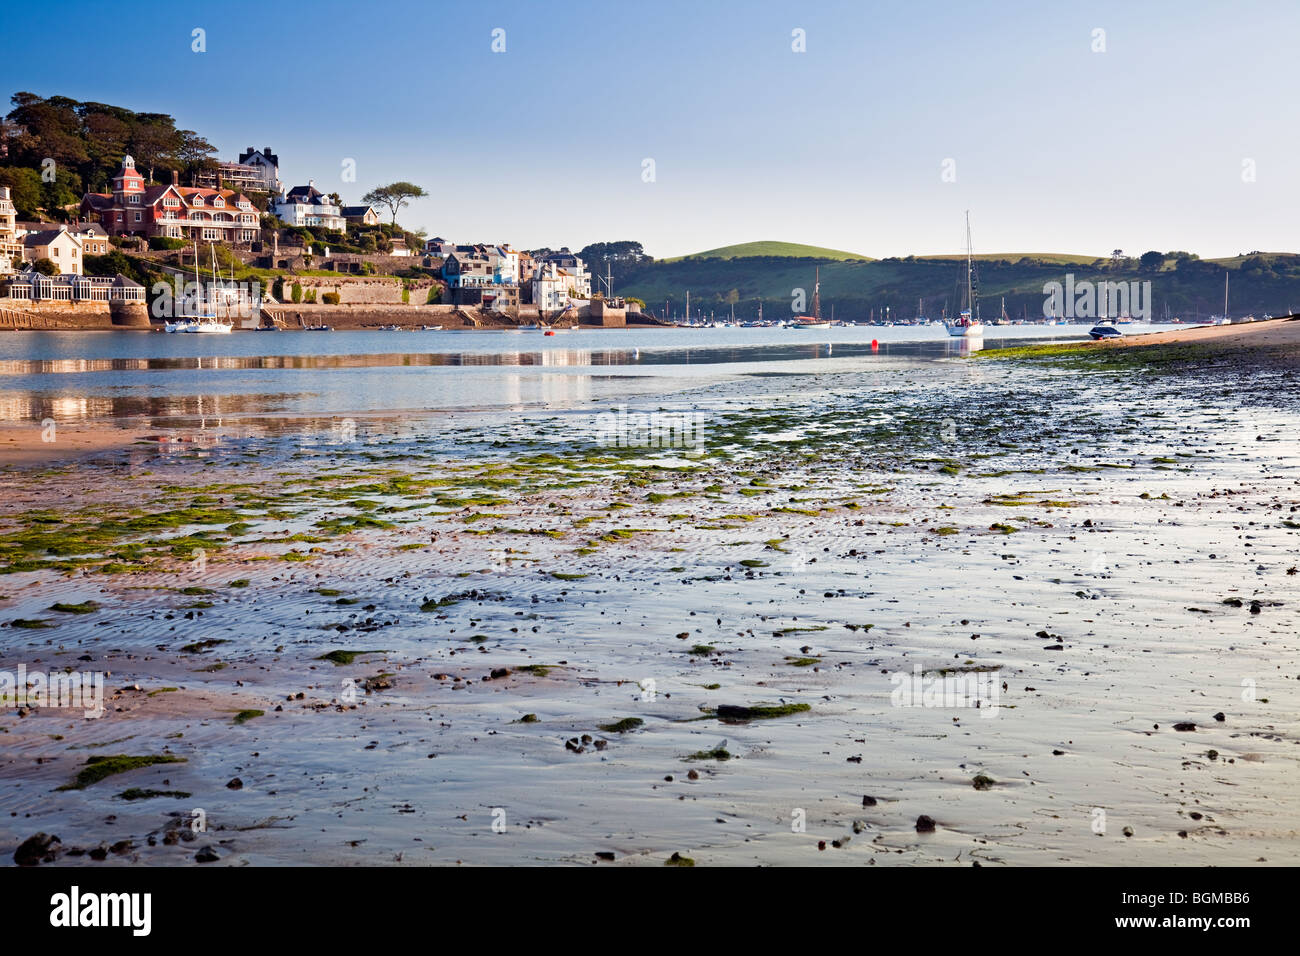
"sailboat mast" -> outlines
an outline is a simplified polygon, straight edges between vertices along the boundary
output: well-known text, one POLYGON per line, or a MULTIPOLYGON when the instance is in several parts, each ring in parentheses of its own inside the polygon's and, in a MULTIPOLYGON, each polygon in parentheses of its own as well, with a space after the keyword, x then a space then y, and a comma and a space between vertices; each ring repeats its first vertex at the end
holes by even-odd
POLYGON ((820 306, 819 289, 820 285, 819 278, 819 266, 815 271, 815 280, 813 304, 813 316, 815 320, 820 320, 820 306))
POLYGON ((969 219, 969 211, 966 211, 967 239, 967 296, 970 312, 969 320, 973 325, 978 319, 973 282, 973 251, 969 219))
POLYGON ((1225 319, 1228 317, 1228 300, 1229 278, 1229 273, 1225 269, 1225 283, 1224 306, 1223 314, 1225 319))

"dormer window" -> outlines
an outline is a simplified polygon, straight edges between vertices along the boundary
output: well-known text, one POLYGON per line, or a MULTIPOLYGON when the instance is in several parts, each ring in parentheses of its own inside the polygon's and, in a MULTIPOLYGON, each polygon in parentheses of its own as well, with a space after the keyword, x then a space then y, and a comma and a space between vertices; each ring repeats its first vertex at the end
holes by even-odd
POLYGON ((225 204, 223 199, 219 196, 214 198, 213 203, 214 207, 224 207, 225 204))
POLYGON ((200 206, 200 207, 204 205, 203 198, 201 195, 196 195, 193 200, 193 205, 196 206, 200 206))

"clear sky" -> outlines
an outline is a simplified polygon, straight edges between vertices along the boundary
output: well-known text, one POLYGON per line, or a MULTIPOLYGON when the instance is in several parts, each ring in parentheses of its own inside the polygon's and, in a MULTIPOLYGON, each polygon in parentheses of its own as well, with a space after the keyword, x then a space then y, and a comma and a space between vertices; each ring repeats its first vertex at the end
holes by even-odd
POLYGON ((1257 250, 1295 251, 1300 178, 1294 39, 1300 35, 1300 2, 1273 2, 865 2, 669 0, 466 2, 357 0, 251 5, 170 0, 97 3, 47 0, 1 11, 0 87, 168 113, 218 146, 225 161, 249 145, 274 147, 290 185, 311 180, 353 203, 373 185, 409 179, 432 193, 403 213, 402 224, 455 240, 507 242, 526 248, 636 238, 657 258, 758 239, 797 241, 878 256, 955 252, 964 248, 963 211, 970 208, 976 251, 1111 253, 1185 249, 1207 257, 1257 250), (192 52, 193 29, 206 29, 206 53, 192 52), (346 159, 356 160, 356 183, 339 180, 346 159), (505 52, 492 51, 496 28, 504 30, 505 52), (806 52, 793 51, 795 29, 804 31, 806 52))

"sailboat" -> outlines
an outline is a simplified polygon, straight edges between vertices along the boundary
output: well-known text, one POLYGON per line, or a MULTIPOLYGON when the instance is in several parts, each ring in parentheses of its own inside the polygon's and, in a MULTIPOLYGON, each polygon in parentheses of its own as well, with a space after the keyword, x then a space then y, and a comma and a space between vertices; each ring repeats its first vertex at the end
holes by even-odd
POLYGON ((820 315, 820 291, 819 266, 815 272, 815 281, 813 301, 813 316, 797 316, 788 327, 800 329, 827 329, 831 327, 831 323, 822 319, 820 315))
POLYGON ((967 254, 966 287, 969 308, 961 312, 958 322, 945 324, 950 335, 956 337, 973 337, 982 336, 983 326, 979 319, 977 282, 973 265, 973 252, 969 219, 969 211, 966 215, 967 237, 967 254))
POLYGON ((213 282, 205 290, 200 278, 198 249, 196 241, 194 246, 196 295, 192 308, 195 313, 177 321, 166 323, 165 330, 170 333, 207 334, 230 334, 233 328, 229 315, 229 305, 220 282, 215 256, 215 248, 209 243, 212 262, 213 282), (218 300, 225 305, 227 314, 224 323, 217 314, 218 300))

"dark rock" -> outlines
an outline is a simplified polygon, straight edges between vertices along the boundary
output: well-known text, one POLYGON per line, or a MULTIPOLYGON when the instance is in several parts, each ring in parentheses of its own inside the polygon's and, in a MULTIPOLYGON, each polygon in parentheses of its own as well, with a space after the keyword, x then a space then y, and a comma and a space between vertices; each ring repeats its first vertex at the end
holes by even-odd
POLYGON ((927 815, 919 815, 915 824, 915 828, 917 832, 934 832, 936 825, 934 819, 927 815))
POLYGON ((52 862, 61 848, 59 837, 42 832, 38 832, 23 842, 16 850, 13 858, 15 863, 20 866, 35 866, 42 862, 52 862))
POLYGON ((220 859, 216 850, 210 845, 204 845, 195 855, 196 862, 203 863, 214 862, 220 859))
POLYGON ((876 798, 865 794, 862 799, 862 806, 867 807, 876 806, 878 802, 876 798))
POLYGON ((243 788, 243 781, 238 776, 229 781, 226 785, 227 788, 233 790, 239 790, 243 788))
POLYGON ((1182 732, 1195 731, 1197 726, 1191 722, 1180 722, 1173 725, 1173 730, 1182 732))

